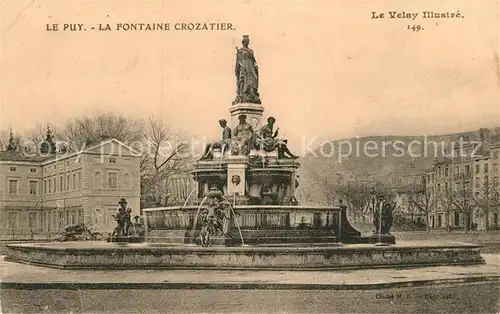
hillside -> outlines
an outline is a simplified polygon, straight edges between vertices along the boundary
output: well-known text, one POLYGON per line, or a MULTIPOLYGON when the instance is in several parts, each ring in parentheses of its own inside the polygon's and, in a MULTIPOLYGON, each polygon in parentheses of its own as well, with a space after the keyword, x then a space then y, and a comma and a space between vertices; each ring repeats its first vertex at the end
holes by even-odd
POLYGON ((470 132, 428 136, 381 136, 354 138, 329 142, 325 143, 314 152, 300 159, 301 166, 299 175, 300 185, 297 197, 301 202, 311 204, 326 204, 326 186, 348 181, 379 181, 396 185, 404 174, 423 173, 431 167, 433 159, 448 152, 454 143, 458 143, 461 135, 470 141, 477 141, 481 138, 478 130, 470 132))

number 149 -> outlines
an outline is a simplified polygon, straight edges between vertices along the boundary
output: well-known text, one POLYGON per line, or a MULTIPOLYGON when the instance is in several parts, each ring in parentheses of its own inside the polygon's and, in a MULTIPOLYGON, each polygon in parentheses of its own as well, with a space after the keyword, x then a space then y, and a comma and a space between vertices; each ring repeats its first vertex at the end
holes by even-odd
POLYGON ((407 30, 415 32, 420 32, 418 31, 424 30, 422 29, 424 28, 419 25, 408 25, 407 28, 407 30))

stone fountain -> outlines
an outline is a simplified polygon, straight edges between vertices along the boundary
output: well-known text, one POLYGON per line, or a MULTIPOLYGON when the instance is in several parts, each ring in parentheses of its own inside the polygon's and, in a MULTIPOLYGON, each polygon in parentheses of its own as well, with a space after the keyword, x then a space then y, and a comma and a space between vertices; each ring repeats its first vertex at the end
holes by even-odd
POLYGON ((384 267, 405 267, 439 265, 484 263, 478 245, 455 243, 397 243, 390 231, 393 210, 383 197, 377 197, 375 234, 363 235, 348 222, 345 206, 316 207, 297 203, 294 192, 298 185, 297 170, 300 166, 295 155, 289 151, 286 140, 279 137, 278 130, 274 130, 275 117, 264 118, 264 108, 258 91, 259 71, 253 50, 249 48, 249 37, 244 35, 241 48, 237 48, 235 72, 237 84, 237 95, 229 109, 231 128, 226 119, 221 119, 222 139, 208 144, 201 159, 194 163, 192 175, 197 184, 197 193, 191 205, 144 209, 146 224, 146 243, 122 245, 115 243, 77 243, 17 244, 8 246, 10 250, 6 258, 12 261, 28 261, 33 264, 65 268, 192 268, 215 269, 287 269, 291 270, 384 267))

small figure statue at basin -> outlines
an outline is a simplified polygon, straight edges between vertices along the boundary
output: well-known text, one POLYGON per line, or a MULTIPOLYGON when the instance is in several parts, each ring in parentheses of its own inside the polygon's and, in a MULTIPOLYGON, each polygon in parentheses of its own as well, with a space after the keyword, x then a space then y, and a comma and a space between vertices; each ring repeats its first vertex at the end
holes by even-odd
POLYGON ((374 214, 373 220, 375 227, 375 233, 385 235, 383 234, 390 235, 390 230, 392 226, 393 222, 393 213, 394 205, 385 199, 384 195, 379 195, 377 205, 375 209, 374 214))
POLYGON ((119 204, 118 208, 113 216, 117 222, 117 226, 113 232, 113 236, 129 236, 129 229, 132 224, 131 219, 131 215, 132 209, 127 206, 127 201, 122 197, 118 204, 119 204))
POLYGON ((208 206, 201 215, 202 230, 201 231, 201 242, 202 246, 206 247, 211 245, 210 240, 211 236, 215 235, 220 234, 227 236, 228 228, 229 214, 226 207, 224 206, 222 198, 223 195, 221 191, 216 188, 212 188, 207 195, 208 206))
POLYGON ((231 140, 231 130, 229 126, 227 126, 227 122, 225 119, 221 119, 220 121, 219 119, 219 124, 222 129, 222 140, 213 142, 206 145, 205 150, 201 158, 201 160, 209 160, 213 159, 213 149, 217 148, 221 149, 222 154, 223 153, 225 149, 229 147, 231 140))

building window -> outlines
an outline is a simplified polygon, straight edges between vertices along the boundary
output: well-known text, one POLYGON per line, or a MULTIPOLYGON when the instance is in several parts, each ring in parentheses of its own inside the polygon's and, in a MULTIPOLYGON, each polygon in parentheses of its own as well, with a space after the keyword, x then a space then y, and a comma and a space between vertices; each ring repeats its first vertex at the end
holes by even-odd
POLYGON ((465 173, 468 174, 470 173, 470 167, 471 166, 467 165, 465 167, 465 173))
POLYGON ((59 211, 59 229, 63 229, 64 227, 64 213, 63 211, 59 211))
POLYGON ((447 166, 445 169, 445 177, 448 177, 448 172, 449 170, 447 166))
POLYGON ((100 172, 96 172, 94 175, 94 189, 102 189, 102 176, 100 172))
POLYGON ((484 166, 484 172, 487 173, 488 173, 488 164, 485 163, 484 166))
POLYGON ((117 173, 115 172, 109 172, 108 175, 108 188, 112 189, 116 189, 117 187, 117 173))
POLYGON ((16 180, 9 180, 9 194, 18 194, 18 181, 16 180))
POLYGON ((63 176, 60 176, 60 191, 64 191, 64 183, 63 176))
POLYGON ((76 188, 76 173, 73 173, 72 178, 72 189, 75 190, 76 188))
POLYGON ((79 171, 77 175, 78 175, 78 189, 81 189, 81 182, 82 184, 81 178, 82 180, 81 175, 81 174, 79 171))
POLYGON ((13 172, 17 172, 17 167, 10 167, 10 171, 13 172))
POLYGON ((37 168, 30 168, 30 172, 32 173, 36 173, 37 172, 37 168))
POLYGON ((480 166, 478 163, 476 166, 476 174, 480 173, 480 166))
POLYGON ((52 193, 52 179, 49 179, 48 182, 48 187, 49 193, 52 193))
POLYGON ((17 228, 19 227, 18 212, 16 211, 9 211, 7 217, 7 221, 8 227, 13 228, 17 228))
POLYGON ((51 226, 55 229, 57 230, 58 229, 57 224, 57 218, 56 213, 57 213, 56 211, 52 211, 51 215, 52 217, 52 222, 51 226))
POLYGON ((126 173, 125 175, 124 173, 124 182, 123 180, 124 189, 129 189, 131 188, 130 183, 131 183, 130 180, 130 174, 126 173))
POLYGON ((32 195, 36 195, 37 193, 37 183, 39 182, 35 181, 29 181, 29 194, 32 195))
POLYGON ((47 182, 45 179, 43 182, 43 193, 46 194, 47 194, 47 182))
POLYGON ((109 157, 109 163, 112 164, 116 164, 116 157, 109 157))
POLYGON ((37 212, 29 212, 29 217, 28 225, 30 229, 36 228, 37 226, 37 212))
POLYGON ((69 190, 70 184, 70 176, 69 173, 66 177, 66 182, 67 190, 69 190))
POLYGON ((53 180, 54 194, 57 190, 56 185, 56 177, 54 177, 53 180))
POLYGON ((50 222, 50 212, 44 211, 43 214, 43 228, 46 230, 50 230, 51 227, 50 222))

